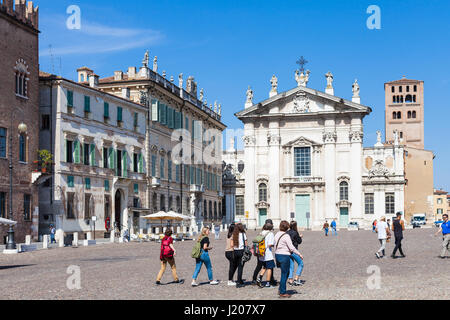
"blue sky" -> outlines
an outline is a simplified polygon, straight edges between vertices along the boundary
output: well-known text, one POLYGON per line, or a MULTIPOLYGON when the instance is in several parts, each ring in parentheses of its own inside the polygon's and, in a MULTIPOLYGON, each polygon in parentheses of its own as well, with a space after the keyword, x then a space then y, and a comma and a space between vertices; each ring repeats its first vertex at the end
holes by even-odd
POLYGON ((98 0, 94 1, 34 0, 40 6, 40 58, 41 70, 60 74, 70 79, 76 79, 76 68, 87 65, 102 77, 111 76, 116 69, 126 71, 129 66, 140 66, 145 50, 149 49, 151 57, 158 56, 159 72, 165 71, 176 79, 179 73, 194 76, 200 88, 204 88, 208 104, 218 100, 222 105, 224 123, 230 128, 242 128, 241 122, 234 117, 234 113, 243 109, 247 86, 251 85, 254 92, 254 102, 267 99, 270 89, 270 79, 274 73, 278 78, 279 92, 295 87, 294 73, 297 59, 303 55, 309 62, 307 68, 311 70, 309 87, 324 91, 326 83, 324 75, 330 70, 334 76, 335 95, 350 99, 352 82, 357 78, 361 88, 362 103, 371 107, 374 113, 365 118, 365 147, 376 143, 376 130, 384 131, 384 83, 405 77, 425 81, 425 147, 437 155, 434 163, 435 187, 450 190, 449 148, 450 90, 449 73, 450 26, 449 22, 450 2, 438 0, 418 1, 343 0, 249 1, 224 0, 202 1, 136 1, 98 0), (70 30, 66 28, 67 8, 71 5, 78 5, 81 10, 81 30, 70 30), (378 5, 381 10, 381 30, 369 30, 365 24, 370 15, 366 11, 370 5, 378 5))

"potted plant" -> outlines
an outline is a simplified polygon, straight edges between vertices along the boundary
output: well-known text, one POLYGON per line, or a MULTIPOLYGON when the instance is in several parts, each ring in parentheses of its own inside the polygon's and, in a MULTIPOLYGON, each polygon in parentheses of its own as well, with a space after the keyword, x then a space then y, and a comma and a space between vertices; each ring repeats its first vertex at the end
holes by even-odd
POLYGON ((38 153, 41 170, 42 173, 46 173, 48 169, 49 165, 51 165, 52 164, 53 156, 50 151, 43 149, 45 150, 39 150, 38 153))

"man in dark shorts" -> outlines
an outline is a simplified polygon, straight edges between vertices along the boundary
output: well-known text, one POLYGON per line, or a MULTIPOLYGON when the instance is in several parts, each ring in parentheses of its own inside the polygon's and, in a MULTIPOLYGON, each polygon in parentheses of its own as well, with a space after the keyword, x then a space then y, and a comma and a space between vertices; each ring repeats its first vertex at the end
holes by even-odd
POLYGON ((401 243, 401 242, 403 238, 403 231, 405 230, 404 221, 400 219, 402 215, 399 211, 396 216, 398 217, 393 221, 392 228, 393 233, 394 231, 395 241, 395 247, 391 256, 391 258, 397 258, 396 255, 397 250, 399 250, 401 257, 405 258, 405 256, 402 250, 401 243))

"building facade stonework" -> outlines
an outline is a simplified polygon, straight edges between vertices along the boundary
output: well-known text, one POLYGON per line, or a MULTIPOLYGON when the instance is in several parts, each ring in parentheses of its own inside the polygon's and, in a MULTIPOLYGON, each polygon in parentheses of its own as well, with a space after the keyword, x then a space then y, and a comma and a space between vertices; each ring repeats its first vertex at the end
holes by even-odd
MULTIPOLYGON (((37 239, 38 231, 38 195, 37 188, 33 183, 33 170, 37 169, 34 163, 37 159, 39 127, 38 92, 38 68, 39 64, 38 53, 38 9, 34 7, 32 2, 20 1, 4 0, 0 4, 0 50, 1 54, 0 67, 0 187, 0 216, 14 220, 18 223, 15 227, 15 242, 23 242, 26 235, 31 235, 33 239, 37 239), (12 154, 13 177, 12 182, 12 216, 9 215, 11 205, 9 172, 10 150, 12 154)), ((7 227, 3 226, 0 229, 0 242, 5 243, 7 227)))
POLYGON ((271 94, 270 98, 259 103, 246 104, 246 109, 235 114, 244 124, 244 151, 238 160, 238 153, 224 152, 224 166, 231 165, 236 170, 236 163, 244 165, 243 175, 244 195, 244 215, 235 215, 251 227, 261 227, 267 218, 272 219, 276 226, 281 220, 296 220, 300 228, 320 230, 324 222, 335 219, 340 227, 347 227, 350 221, 358 222, 362 226, 369 226, 373 220, 385 215, 387 202, 394 212, 403 211, 404 170, 403 165, 403 148, 399 145, 387 148, 378 142, 373 148, 363 148, 363 118, 371 113, 370 108, 360 104, 359 87, 356 81, 353 87, 353 96, 351 101, 336 97, 332 86, 333 76, 328 72, 326 93, 311 89, 304 82, 296 88, 276 95, 271 94), (373 159, 374 166, 363 166, 366 158, 373 159))

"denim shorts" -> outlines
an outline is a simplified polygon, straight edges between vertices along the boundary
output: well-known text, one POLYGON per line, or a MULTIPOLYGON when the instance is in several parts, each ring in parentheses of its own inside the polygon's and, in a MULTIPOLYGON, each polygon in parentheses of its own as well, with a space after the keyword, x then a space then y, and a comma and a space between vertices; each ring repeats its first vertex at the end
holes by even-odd
POLYGON ((274 260, 270 260, 268 261, 264 261, 264 264, 263 265, 265 269, 273 269, 275 268, 275 264, 274 260))

